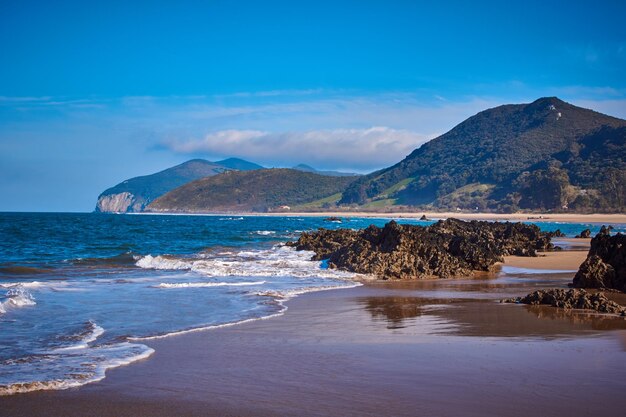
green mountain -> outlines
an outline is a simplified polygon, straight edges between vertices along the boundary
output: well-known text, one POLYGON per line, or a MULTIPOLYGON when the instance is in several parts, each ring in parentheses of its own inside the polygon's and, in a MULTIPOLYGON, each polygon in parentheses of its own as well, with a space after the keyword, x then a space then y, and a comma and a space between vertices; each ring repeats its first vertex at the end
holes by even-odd
POLYGON ((337 201, 341 196, 341 192, 357 177, 332 177, 290 169, 263 169, 251 171, 231 171, 218 175, 200 179, 177 188, 158 198, 147 207, 145 211, 159 212, 260 212, 288 210, 294 207, 334 197, 337 201))
POLYGON ((229 158, 219 161, 215 162, 215 164, 231 169, 235 170, 244 171, 260 169, 264 169, 264 167, 255 163, 247 161, 242 159, 236 158, 229 158))
POLYGON ((581 108, 552 97, 539 99, 529 104, 505 105, 483 111, 461 123, 450 131, 424 144, 396 165, 359 178, 344 191, 340 204, 379 207, 401 205, 425 207, 437 209, 457 209, 511 211, 520 209, 537 210, 606 211, 626 211, 626 121, 581 108))
POLYGON ((305 172, 309 172, 327 176, 358 176, 359 174, 354 173, 350 173, 335 171, 321 171, 314 168, 308 165, 304 164, 298 164, 291 169, 305 172))
POLYGON ((231 169, 258 169, 259 165, 239 159, 232 158, 218 162, 211 162, 200 159, 195 159, 150 175, 135 177, 124 181, 104 191, 98 198, 95 212, 141 212, 151 201, 173 189, 194 180, 222 173, 231 169))

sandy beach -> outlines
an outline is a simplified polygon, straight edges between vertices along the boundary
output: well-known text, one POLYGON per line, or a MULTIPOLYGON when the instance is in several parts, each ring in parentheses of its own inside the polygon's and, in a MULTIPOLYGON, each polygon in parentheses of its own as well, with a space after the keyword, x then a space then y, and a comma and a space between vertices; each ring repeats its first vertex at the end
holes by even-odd
POLYGON ((549 213, 515 213, 509 214, 487 213, 447 212, 406 212, 394 211, 392 212, 331 211, 327 212, 291 212, 269 213, 236 213, 240 215, 271 216, 323 217, 328 217, 332 216, 339 217, 378 218, 420 218, 425 215, 429 219, 439 219, 454 218, 466 220, 522 221, 545 222, 597 223, 608 224, 626 224, 626 214, 599 214, 549 213))
POLYGON ((552 273, 527 269, 486 278, 459 280, 440 280, 396 283, 374 282, 361 287, 307 294, 288 301, 288 310, 283 316, 220 329, 147 342, 157 352, 147 360, 109 371, 105 380, 76 389, 31 393, 0 398, 0 415, 5 416, 315 416, 404 416, 427 415, 450 416, 524 416, 538 413, 544 416, 579 416, 620 414, 626 406, 625 319, 613 316, 498 303, 498 299, 523 294, 538 288, 565 287, 574 274, 560 270, 575 270, 584 252, 555 252, 539 258, 507 258, 506 267, 554 269, 552 273))

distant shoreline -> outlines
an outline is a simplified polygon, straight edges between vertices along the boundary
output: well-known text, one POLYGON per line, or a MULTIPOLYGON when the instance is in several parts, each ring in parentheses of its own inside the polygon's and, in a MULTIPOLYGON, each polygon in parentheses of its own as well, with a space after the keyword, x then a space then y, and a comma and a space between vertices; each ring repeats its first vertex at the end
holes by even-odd
POLYGON ((513 213, 509 214, 487 213, 441 212, 357 212, 330 211, 326 212, 273 212, 269 213, 249 212, 216 212, 212 213, 176 212, 158 212, 122 213, 123 214, 158 215, 196 215, 219 216, 298 217, 335 217, 384 218, 399 218, 418 219, 424 216, 429 219, 437 219, 455 218, 465 220, 521 221, 551 222, 593 223, 616 224, 626 224, 626 214, 604 214, 544 213, 513 213))

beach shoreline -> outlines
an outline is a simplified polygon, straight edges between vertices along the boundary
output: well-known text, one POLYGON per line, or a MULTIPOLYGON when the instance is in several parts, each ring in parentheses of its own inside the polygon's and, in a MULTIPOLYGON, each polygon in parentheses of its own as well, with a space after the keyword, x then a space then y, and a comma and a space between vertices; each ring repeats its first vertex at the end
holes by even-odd
POLYGON ((332 217, 347 218, 410 219, 419 219, 423 216, 430 220, 453 218, 464 220, 505 221, 558 222, 592 224, 626 224, 626 214, 603 214, 599 213, 591 214, 557 213, 513 213, 509 214, 489 213, 445 212, 432 212, 426 211, 404 212, 400 211, 386 212, 333 211, 313 212, 280 211, 282 212, 205 212, 158 212, 124 213, 134 215, 164 215, 217 216, 232 216, 236 217, 243 216, 266 217, 332 217))
POLYGON ((27 393, 0 398, 1 416, 170 416, 327 416, 500 415, 523 416, 539 408, 543 415, 580 415, 616 413, 625 407, 626 368, 622 366, 626 350, 623 340, 626 322, 621 318, 558 310, 550 307, 499 304, 498 299, 522 294, 538 286, 566 286, 574 273, 563 273, 560 269, 574 269, 583 252, 561 252, 538 258, 507 257, 505 265, 537 269, 537 262, 549 262, 555 273, 535 274, 530 278, 505 277, 476 279, 387 282, 376 281, 354 288, 307 293, 287 301, 285 315, 228 327, 145 342, 156 351, 151 357, 131 365, 110 370, 104 380, 75 389, 27 393))

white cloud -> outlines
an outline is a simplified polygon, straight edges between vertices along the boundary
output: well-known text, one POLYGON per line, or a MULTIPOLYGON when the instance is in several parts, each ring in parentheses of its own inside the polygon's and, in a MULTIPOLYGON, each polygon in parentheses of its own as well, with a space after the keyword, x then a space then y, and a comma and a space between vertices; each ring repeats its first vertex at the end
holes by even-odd
POLYGON ((182 141, 178 140, 168 141, 165 145, 176 152, 185 153, 199 153, 216 157, 237 156, 266 164, 293 165, 300 163, 307 163, 319 168, 335 168, 339 167, 365 170, 383 167, 397 162, 432 137, 405 130, 399 130, 386 127, 373 127, 365 129, 339 129, 313 130, 301 132, 266 132, 255 130, 223 130, 208 134, 202 139, 182 141))

